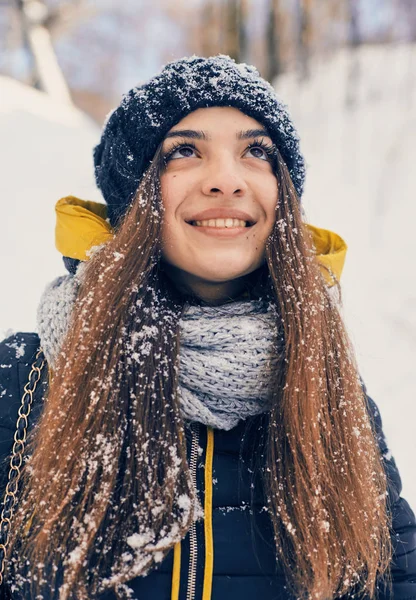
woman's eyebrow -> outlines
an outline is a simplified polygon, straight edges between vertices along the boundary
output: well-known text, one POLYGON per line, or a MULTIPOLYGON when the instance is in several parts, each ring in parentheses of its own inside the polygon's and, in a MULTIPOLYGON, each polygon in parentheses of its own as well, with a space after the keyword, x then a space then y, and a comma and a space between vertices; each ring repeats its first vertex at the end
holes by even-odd
MULTIPOLYGON (((194 139, 205 140, 209 140, 212 138, 206 132, 199 130, 193 130, 190 129, 186 130, 175 130, 171 131, 166 134, 165 139, 176 137, 182 137, 194 139)), ((254 138, 261 136, 266 137, 270 137, 268 132, 264 129, 261 128, 257 129, 252 129, 238 132, 236 135, 237 139, 242 140, 254 138)))
POLYGON ((168 132, 165 137, 165 139, 175 137, 185 137, 195 139, 205 140, 209 139, 209 137, 205 132, 196 130, 175 130, 168 132))
POLYGON ((255 138, 261 136, 266 137, 270 137, 269 133, 264 129, 259 129, 252 129, 244 131, 240 131, 237 135, 237 139, 241 140, 255 138))

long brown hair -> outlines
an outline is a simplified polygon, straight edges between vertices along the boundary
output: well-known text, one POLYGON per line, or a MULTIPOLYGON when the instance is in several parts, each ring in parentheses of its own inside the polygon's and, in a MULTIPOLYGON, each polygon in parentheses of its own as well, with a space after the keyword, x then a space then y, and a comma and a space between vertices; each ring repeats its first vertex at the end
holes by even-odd
MULTIPOLYGON (((95 251, 81 271, 79 292, 70 326, 54 368, 42 416, 32 441, 32 454, 25 471, 22 497, 13 527, 11 573, 16 583, 29 582, 36 595, 43 587, 59 589, 59 600, 90 598, 109 586, 122 598, 126 581, 148 572, 184 536, 198 512, 186 456, 186 435, 177 397, 179 322, 185 301, 160 268, 162 204, 160 183, 163 161, 159 148, 129 209, 110 242, 95 251)), ((388 576, 391 559, 390 518, 386 503, 387 483, 352 348, 337 307, 331 299, 318 266, 312 241, 301 215, 298 198, 284 162, 278 152, 275 170, 279 190, 274 229, 266 244, 267 281, 276 307, 277 326, 284 334, 285 345, 283 365, 273 377, 273 405, 268 419, 263 474, 264 487, 275 535, 277 559, 285 571, 290 589, 300 597, 322 600, 343 595, 352 590, 374 595, 377 576, 388 576)))

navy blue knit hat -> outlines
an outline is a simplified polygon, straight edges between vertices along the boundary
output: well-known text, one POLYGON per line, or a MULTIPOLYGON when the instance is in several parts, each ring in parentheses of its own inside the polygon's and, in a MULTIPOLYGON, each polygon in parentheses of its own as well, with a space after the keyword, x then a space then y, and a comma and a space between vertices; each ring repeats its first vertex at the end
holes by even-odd
POLYGON ((286 106, 277 96, 272 86, 260 76, 255 67, 244 64, 238 64, 228 56, 219 55, 210 58, 194 57, 180 59, 167 64, 162 71, 143 85, 132 89, 122 97, 121 103, 109 116, 104 126, 100 142, 93 150, 96 182, 107 204, 110 223, 114 226, 125 213, 158 146, 163 140, 167 132, 185 116, 198 108, 218 106, 231 106, 239 109, 265 126, 271 138, 278 148, 288 168, 298 196, 302 195, 305 176, 305 163, 299 148, 299 137, 290 117, 286 106))

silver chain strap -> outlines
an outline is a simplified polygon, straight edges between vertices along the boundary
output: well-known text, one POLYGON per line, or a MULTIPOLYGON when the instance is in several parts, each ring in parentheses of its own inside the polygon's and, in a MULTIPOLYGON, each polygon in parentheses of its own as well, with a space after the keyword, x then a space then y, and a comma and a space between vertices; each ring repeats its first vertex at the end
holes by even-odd
POLYGON ((3 582, 3 577, 7 555, 7 550, 9 542, 11 522, 16 505, 18 501, 18 490, 27 438, 28 420, 31 411, 35 390, 40 379, 42 370, 46 361, 41 347, 37 353, 29 374, 28 381, 25 385, 20 407, 19 407, 13 446, 9 465, 10 465, 7 484, 3 500, 3 504, 0 519, 0 586, 3 582))

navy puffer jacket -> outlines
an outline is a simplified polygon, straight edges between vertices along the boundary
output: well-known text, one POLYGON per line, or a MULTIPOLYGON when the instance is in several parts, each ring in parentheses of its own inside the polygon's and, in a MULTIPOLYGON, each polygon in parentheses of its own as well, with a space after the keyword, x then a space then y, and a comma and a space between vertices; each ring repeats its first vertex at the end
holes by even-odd
MULTIPOLYGON (((248 419, 229 431, 215 430, 194 422, 187 433, 188 459, 195 478, 200 501, 205 510, 205 519, 196 523, 176 549, 171 551, 162 563, 146 576, 133 579, 129 584, 136 600, 255 600, 295 600, 288 592, 283 574, 276 564, 272 526, 267 512, 260 479, 253 468, 252 459, 261 447, 265 416, 248 419)), ((387 446, 378 409, 373 400, 368 398, 376 429, 377 438, 390 484, 393 518, 392 536, 395 552, 392 568, 393 580, 393 596, 388 595, 380 585, 380 599, 416 600, 416 517, 405 499, 400 496, 402 485, 396 464, 387 446)), ((0 492, 5 489, 8 471, 8 459, 12 447, 18 408, 30 370, 40 343, 36 333, 18 333, 0 343, 0 492)), ((46 390, 48 378, 46 372, 36 392, 31 417, 31 427, 38 418, 42 408, 42 397, 46 390)), ((116 597, 110 592, 100 596, 100 600, 112 600, 116 597)), ((15 599, 35 600, 26 595, 14 594, 15 599)), ((43 600, 52 600, 52 596, 43 600)))

